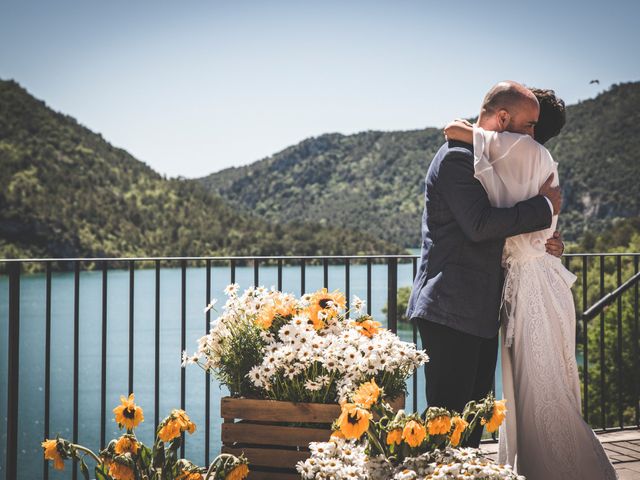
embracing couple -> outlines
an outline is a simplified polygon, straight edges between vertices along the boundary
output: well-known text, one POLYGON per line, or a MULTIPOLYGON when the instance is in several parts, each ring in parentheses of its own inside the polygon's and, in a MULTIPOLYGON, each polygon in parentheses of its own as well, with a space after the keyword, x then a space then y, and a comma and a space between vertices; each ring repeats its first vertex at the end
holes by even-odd
MULTIPOLYGON (((502 325, 501 347, 502 381, 508 415, 499 433, 499 462, 511 464, 529 480, 598 480, 618 478, 591 427, 582 419, 580 386, 575 356, 575 310, 570 289, 576 277, 563 267, 560 257, 564 248, 556 227, 561 201, 556 162, 542 145, 560 132, 565 122, 564 104, 551 90, 529 89, 515 82, 500 82, 486 94, 476 125, 455 120, 445 128, 447 140, 432 160, 425 181, 425 205, 422 223, 422 258, 406 314, 417 324, 430 361, 426 367, 426 391, 428 404, 460 412, 468 401, 483 399, 492 389, 499 347, 498 332, 502 325)), ((471 437, 469 446, 478 447, 483 432, 480 426, 471 437)))

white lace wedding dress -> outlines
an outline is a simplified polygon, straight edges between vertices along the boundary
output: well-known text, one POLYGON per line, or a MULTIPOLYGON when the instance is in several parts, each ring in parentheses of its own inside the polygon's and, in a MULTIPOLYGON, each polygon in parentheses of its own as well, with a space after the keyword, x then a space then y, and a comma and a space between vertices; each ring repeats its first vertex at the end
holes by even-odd
MULTIPOLYGON (((529 480, 605 480, 618 478, 592 428, 582 419, 580 386, 575 354, 575 309, 570 289, 576 277, 563 266, 561 260, 546 253, 545 244, 555 230, 557 219, 555 215, 550 229, 508 238, 504 250, 505 285, 503 293, 502 336, 501 352, 504 397, 507 401, 507 417, 499 433, 499 462, 511 464, 529 480)), ((557 166, 548 151, 529 136, 510 133, 489 132, 474 126, 475 176, 483 185, 493 206, 508 207, 537 195, 540 187, 552 172, 555 176, 554 184, 558 185, 557 166)))

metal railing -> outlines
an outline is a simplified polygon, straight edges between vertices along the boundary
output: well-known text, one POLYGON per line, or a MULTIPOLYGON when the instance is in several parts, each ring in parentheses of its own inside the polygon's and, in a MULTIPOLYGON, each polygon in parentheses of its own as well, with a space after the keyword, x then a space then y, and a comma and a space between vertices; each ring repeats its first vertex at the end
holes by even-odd
MULTIPOLYGON (((188 295, 187 272, 190 267, 204 268, 204 295, 201 305, 206 305, 212 297, 212 270, 223 266, 229 283, 236 283, 239 268, 252 270, 253 285, 260 286, 261 268, 267 266, 276 269, 276 288, 283 289, 285 273, 299 275, 299 291, 307 292, 309 268, 321 273, 321 286, 329 289, 338 288, 330 283, 330 273, 342 272, 341 283, 347 298, 351 298, 353 281, 352 274, 354 268, 365 274, 367 310, 371 315, 373 301, 381 301, 386 297, 388 328, 395 332, 398 328, 397 293, 399 284, 410 285, 417 272, 419 257, 412 255, 376 255, 378 256, 220 257, 92 258, 0 260, 8 275, 8 333, 6 458, 4 462, 7 479, 18 479, 18 444, 20 364, 21 294, 20 290, 26 264, 37 265, 44 269, 44 284, 45 364, 43 437, 49 438, 51 413, 52 279, 56 266, 71 267, 73 279, 73 364, 72 441, 77 443, 79 432, 79 363, 80 331, 83 327, 80 311, 81 273, 86 265, 101 273, 100 404, 100 447, 104 449, 107 432, 107 408, 106 401, 108 358, 108 314, 109 272, 115 270, 128 271, 128 298, 121 300, 128 303, 128 330, 121 340, 128 343, 127 378, 129 393, 134 391, 136 354, 134 341, 136 318, 135 299, 137 266, 151 269, 154 273, 153 329, 155 338, 153 383, 154 401, 154 427, 159 424, 161 364, 161 271, 166 268, 179 268, 180 289, 172 294, 180 297, 180 337, 181 351, 187 350, 187 303, 188 295), (374 268, 387 284, 379 298, 374 298, 374 268)), ((640 254, 571 254, 564 257, 565 265, 578 276, 576 307, 578 311, 577 341, 582 357, 584 416, 597 429, 612 428, 606 413, 612 405, 607 395, 612 380, 606 360, 614 356, 615 383, 618 393, 613 405, 617 414, 616 428, 640 427, 638 332, 638 267, 640 254), (623 371, 630 354, 631 372, 637 377, 628 379, 633 386, 632 404, 627 405, 628 395, 623 395, 623 371), (603 308, 615 302, 617 307, 613 330, 603 308), (594 424, 592 389, 596 384, 598 425, 594 424), (631 316, 623 314, 623 299, 632 305, 631 316), (610 334, 615 336, 614 352, 607 351, 610 334), (610 279, 614 278, 615 288, 606 296, 610 279), (597 384, 593 378, 594 362, 598 364, 597 384), (634 410, 634 421, 629 422, 628 409, 634 410), (623 338, 624 329, 631 330, 631 338, 623 338), (589 323, 599 315, 599 326, 589 323), (623 277, 629 270, 632 274, 623 284, 623 277), (599 300, 589 309, 594 296, 599 300), (598 351, 591 353, 596 342, 598 351)), ((207 373, 205 380, 205 415, 204 462, 209 463, 212 440, 210 434, 211 381, 207 373)), ((418 392, 418 374, 412 377, 411 403, 414 411, 418 410, 418 397, 425 394, 418 392)), ((184 409, 186 401, 186 370, 180 369, 180 408, 184 409)), ((207 312, 201 326, 203 334, 208 333, 211 312, 207 312)), ((418 342, 417 328, 412 326, 412 340, 418 342)), ((75 464, 72 470, 73 480, 77 479, 78 473, 75 464)), ((48 469, 44 466, 44 478, 48 479, 48 469)))

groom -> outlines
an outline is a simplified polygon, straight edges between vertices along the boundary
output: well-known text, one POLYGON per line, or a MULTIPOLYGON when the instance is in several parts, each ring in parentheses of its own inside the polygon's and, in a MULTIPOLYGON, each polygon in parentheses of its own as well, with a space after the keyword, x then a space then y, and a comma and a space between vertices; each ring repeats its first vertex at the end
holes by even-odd
MULTIPOLYGON (((425 368, 428 406, 438 406, 461 412, 468 401, 482 399, 492 390, 498 347, 499 314, 503 281, 501 258, 506 237, 548 228, 561 206, 561 193, 559 187, 551 187, 551 178, 541 187, 539 195, 508 208, 495 208, 491 206, 484 188, 474 177, 473 145, 450 141, 440 148, 430 165, 425 182, 425 205, 422 222, 422 256, 420 268, 415 279, 406 316, 417 322, 423 345, 431 359, 425 368)), ((515 82, 500 82, 485 95, 478 121, 478 126, 491 131, 506 131, 532 135, 539 113, 539 105, 535 95, 522 85, 515 82)), ((558 234, 547 241, 547 252, 560 257, 564 248, 558 234)), ((478 447, 482 434, 482 426, 472 433, 468 445, 478 447)))

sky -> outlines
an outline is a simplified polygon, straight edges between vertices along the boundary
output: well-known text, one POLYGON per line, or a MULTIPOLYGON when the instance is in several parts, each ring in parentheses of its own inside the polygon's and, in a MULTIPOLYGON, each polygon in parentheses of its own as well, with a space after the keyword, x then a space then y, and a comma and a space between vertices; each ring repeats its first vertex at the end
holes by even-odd
POLYGON ((485 92, 497 81, 511 79, 533 86, 552 88, 569 104, 593 97, 615 83, 640 80, 640 3, 636 0, 515 2, 372 0, 222 1, 206 0, 66 1, 0 0, 0 79, 13 79, 52 108, 68 115, 165 175, 191 178, 260 160, 308 137, 334 132, 348 134, 368 130, 404 130, 443 126, 452 118, 476 115, 485 92))

